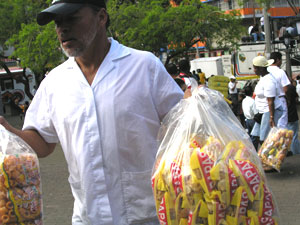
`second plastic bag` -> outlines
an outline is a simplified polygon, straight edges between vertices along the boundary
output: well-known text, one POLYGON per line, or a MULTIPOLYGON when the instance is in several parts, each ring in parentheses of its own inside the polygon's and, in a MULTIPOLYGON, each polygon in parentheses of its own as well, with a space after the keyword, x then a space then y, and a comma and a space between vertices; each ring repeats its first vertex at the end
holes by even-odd
POLYGON ((203 87, 194 91, 192 97, 178 103, 167 115, 162 124, 160 132, 160 145, 153 171, 152 183, 158 218, 161 224, 188 225, 243 225, 278 224, 278 215, 276 205, 272 194, 267 185, 265 175, 259 158, 248 135, 237 119, 220 93, 210 89, 203 87))
POLYGON ((266 139, 260 148, 258 152, 259 157, 260 157, 264 167, 268 170, 268 167, 276 169, 279 173, 283 161, 285 158, 289 150, 293 137, 293 132, 294 131, 281 128, 273 127, 270 131, 266 139))
POLYGON ((39 165, 39 162, 37 156, 30 146, 25 143, 22 139, 6 130, 1 124, 0 127, 0 224, 42 225, 42 207, 41 184, 39 165))

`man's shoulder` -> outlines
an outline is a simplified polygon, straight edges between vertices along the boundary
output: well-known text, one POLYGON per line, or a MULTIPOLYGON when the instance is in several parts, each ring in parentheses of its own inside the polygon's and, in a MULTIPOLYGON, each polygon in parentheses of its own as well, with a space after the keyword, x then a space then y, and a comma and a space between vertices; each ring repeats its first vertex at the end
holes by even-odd
POLYGON ((152 53, 148 51, 142 50, 137 49, 129 47, 124 47, 127 48, 129 50, 131 58, 132 57, 134 57, 138 59, 139 60, 155 60, 156 62, 157 58, 157 57, 152 53))
POLYGON ((57 80, 57 79, 62 77, 62 74, 66 74, 66 71, 71 68, 72 68, 72 66, 70 60, 71 59, 69 59, 65 61, 60 64, 51 70, 45 77, 46 79, 47 77, 48 82, 51 80, 57 80))

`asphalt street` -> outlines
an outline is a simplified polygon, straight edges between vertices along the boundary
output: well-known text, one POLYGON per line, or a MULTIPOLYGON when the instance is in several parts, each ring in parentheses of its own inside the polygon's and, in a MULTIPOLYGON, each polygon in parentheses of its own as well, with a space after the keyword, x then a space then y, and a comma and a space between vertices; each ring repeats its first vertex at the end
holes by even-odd
MULTIPOLYGON (((73 207, 73 199, 69 185, 67 180, 68 176, 68 172, 67 167, 61 147, 58 144, 55 150, 49 157, 40 159, 40 167, 42 179, 43 200, 44 212, 44 225, 71 225, 71 218, 73 207)), ((279 210, 281 220, 280 225, 300 225, 300 195, 298 192, 300 189, 300 155, 295 155, 286 158, 281 168, 281 172, 266 173, 267 182, 275 198, 276 203, 279 210)), ((16 127, 21 128, 23 123, 23 122, 18 116, 6 116, 7 120, 16 127)))

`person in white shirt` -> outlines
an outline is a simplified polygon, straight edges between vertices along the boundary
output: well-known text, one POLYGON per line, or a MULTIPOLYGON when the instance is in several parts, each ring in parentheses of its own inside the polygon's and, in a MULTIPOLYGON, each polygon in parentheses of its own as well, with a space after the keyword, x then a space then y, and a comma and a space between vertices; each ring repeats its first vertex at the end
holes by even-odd
POLYGON ((0 116, 0 123, 8 130, 18 135, 34 149, 39 157, 46 157, 54 151, 56 143, 60 142, 67 162, 70 175, 68 180, 74 197, 74 205, 72 221, 72 225, 127 225, 132 224, 159 225, 151 184, 151 175, 158 147, 157 136, 162 119, 183 97, 183 92, 167 72, 160 60, 151 53, 137 50, 123 46, 113 39, 107 37, 106 29, 109 23, 109 18, 104 0, 55 0, 50 7, 38 14, 37 21, 40 25, 45 25, 54 20, 58 37, 63 50, 70 57, 67 61, 50 71, 40 85, 26 114, 23 129, 18 130, 10 125, 4 118, 0 116))
POLYGON ((268 73, 267 67, 274 63, 274 59, 268 60, 263 56, 258 56, 253 59, 253 65, 255 74, 259 75, 260 79, 256 86, 254 91, 255 95, 255 106, 259 113, 263 114, 260 124, 256 122, 252 130, 251 135, 260 137, 261 145, 266 138, 271 128, 277 125, 279 119, 282 115, 283 111, 279 97, 279 90, 277 82, 275 78, 268 73))
POLYGON ((255 114, 259 113, 255 106, 255 101, 252 96, 253 94, 253 90, 251 86, 247 86, 245 87, 244 88, 244 92, 246 96, 243 100, 242 103, 242 107, 243 113, 245 117, 245 125, 248 133, 255 148, 256 150, 258 147, 258 137, 256 136, 252 136, 251 133, 255 123, 254 118, 255 114))
POLYGON ((262 31, 263 33, 264 31, 264 17, 263 15, 260 19, 260 23, 262 31))
POLYGON ((192 75, 190 71, 190 62, 186 59, 181 59, 178 64, 179 72, 179 78, 183 80, 187 86, 188 89, 191 89, 198 86, 198 82, 197 81, 192 75))
POLYGON ((230 76, 230 82, 228 84, 228 90, 230 99, 232 102, 231 107, 233 112, 237 117, 238 115, 238 97, 237 82, 235 77, 234 76, 230 76))
POLYGON ((283 114, 282 115, 279 119, 277 126, 282 128, 286 128, 288 123, 288 117, 287 104, 285 94, 287 90, 287 88, 290 83, 290 81, 287 75, 284 70, 280 68, 282 64, 282 54, 279 52, 272 52, 269 58, 274 60, 273 64, 267 68, 268 72, 273 76, 274 76, 277 81, 279 90, 279 99, 280 99, 283 110, 283 114))

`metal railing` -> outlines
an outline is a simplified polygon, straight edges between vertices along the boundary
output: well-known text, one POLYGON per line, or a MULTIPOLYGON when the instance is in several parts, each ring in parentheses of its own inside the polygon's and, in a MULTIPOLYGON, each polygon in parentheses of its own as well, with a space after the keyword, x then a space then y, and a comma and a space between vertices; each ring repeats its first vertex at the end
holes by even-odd
MULTIPOLYGON (((215 5, 216 6, 221 10, 226 10, 244 8, 260 8, 261 6, 253 0, 246 2, 242 5, 239 4, 237 0, 231 0, 231 2, 230 2, 227 0, 226 1, 222 0, 223 1, 212 2, 211 4, 215 5)), ((271 7, 290 7, 290 6, 287 0, 273 0, 271 3, 271 7)), ((296 7, 300 7, 300 0, 293 0, 293 2, 296 7)))

